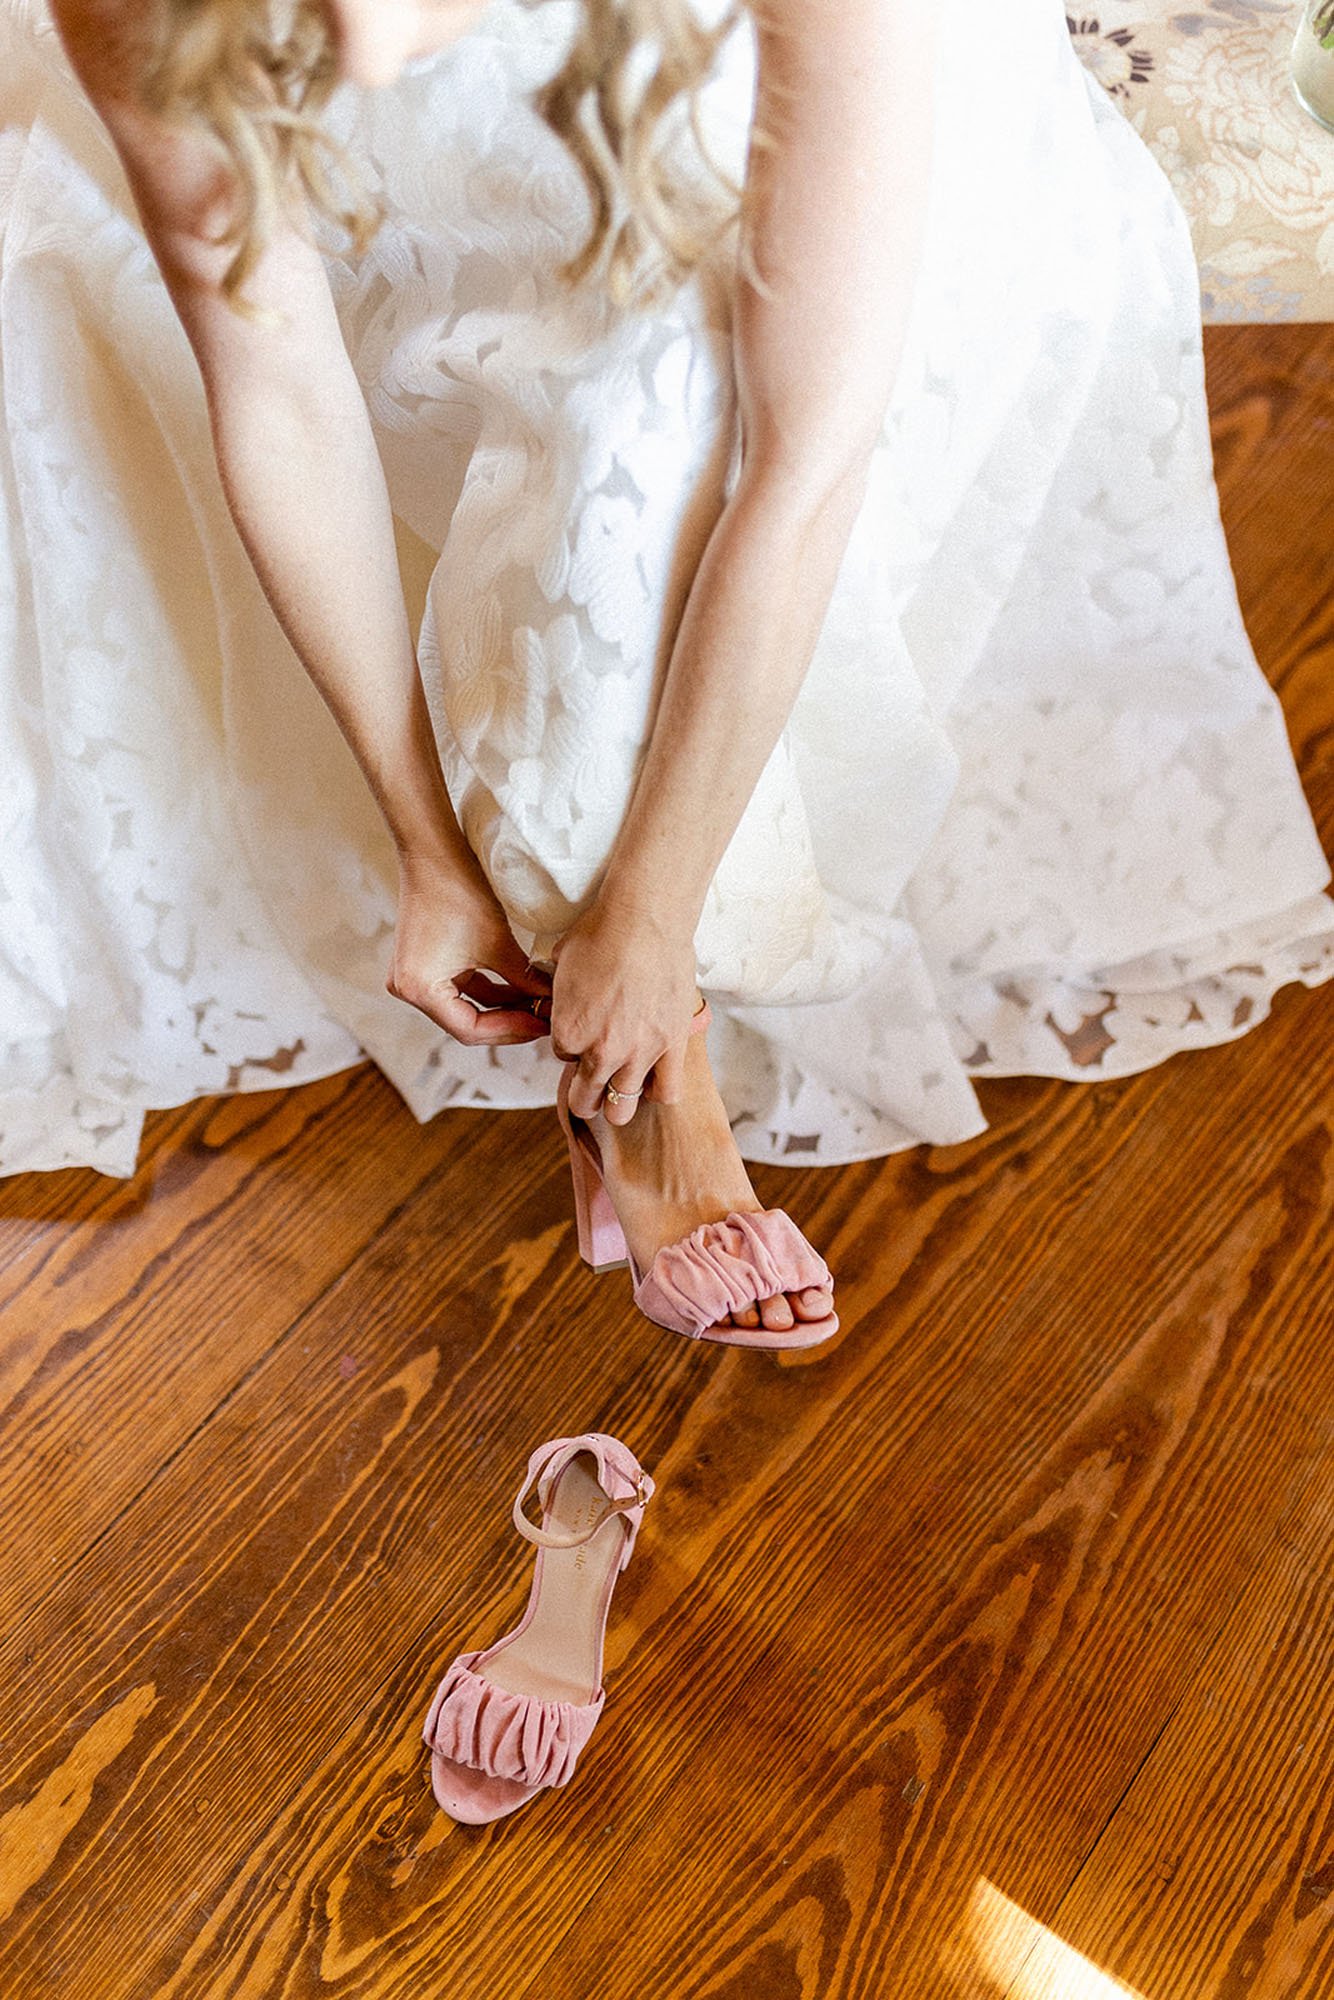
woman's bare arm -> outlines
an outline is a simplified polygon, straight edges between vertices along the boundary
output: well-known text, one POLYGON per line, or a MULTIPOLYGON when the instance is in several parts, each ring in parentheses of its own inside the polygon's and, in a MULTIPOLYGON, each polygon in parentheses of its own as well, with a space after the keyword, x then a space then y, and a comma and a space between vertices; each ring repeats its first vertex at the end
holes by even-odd
POLYGON ((229 213, 229 170, 204 135, 165 126, 138 102, 134 84, 144 57, 135 37, 142 6, 108 6, 104 0, 57 0, 54 12, 71 59, 118 149, 152 249, 199 364, 207 398, 219 468, 238 529, 276 615, 343 726, 400 846, 457 838, 428 735, 396 560, 389 502, 362 395, 348 360, 319 255, 292 222, 280 224, 245 290, 258 313, 250 319, 232 309, 219 288, 233 252, 211 240, 229 213))
MULTIPOLYGON (((857 513, 900 361, 915 281, 929 185, 935 50, 934 0, 760 0, 759 127, 771 137, 753 152, 745 225, 748 252, 765 285, 740 287, 735 358, 744 434, 740 480, 703 553, 677 638, 650 744, 599 897, 561 949, 552 1031, 566 1045, 589 1052, 574 1109, 589 1112, 605 1075, 634 1087, 661 1036, 675 1050, 694 991, 685 970, 708 886, 786 721, 809 664, 857 513)), ((675 1095, 678 1058, 670 1055, 657 1072, 660 1095, 675 1095)))
POLYGON ((758 121, 773 143, 756 151, 748 194, 747 245, 768 292, 743 283, 738 303, 736 358, 744 452, 740 482, 705 552, 681 626, 643 774, 612 862, 605 895, 635 906, 649 896, 660 909, 668 881, 681 922, 696 922, 712 876, 789 714, 813 651, 865 487, 868 465, 896 378, 913 290, 928 181, 933 39, 931 0, 767 0, 760 22, 761 78, 758 121))
POLYGON ((219 289, 232 252, 214 240, 231 207, 230 170, 206 136, 159 121, 139 100, 149 9, 108 0, 55 0, 53 11, 70 59, 120 153, 152 250, 202 372, 220 475, 233 518, 275 615, 347 737, 385 818, 401 858, 400 943, 394 987, 465 1041, 530 1038, 535 1024, 502 1011, 482 1019, 455 991, 439 960, 487 948, 486 964, 519 980, 525 966, 460 832, 444 785, 420 680, 398 570, 390 506, 365 401, 346 352, 321 258, 294 220, 278 224, 245 288, 255 316, 237 313, 219 289))

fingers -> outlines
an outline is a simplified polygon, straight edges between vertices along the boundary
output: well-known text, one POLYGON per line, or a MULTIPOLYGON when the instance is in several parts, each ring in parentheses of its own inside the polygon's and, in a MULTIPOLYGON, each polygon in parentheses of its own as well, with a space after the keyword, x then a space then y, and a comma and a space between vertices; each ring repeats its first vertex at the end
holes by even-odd
POLYGON ((550 998, 552 991, 552 975, 546 968, 531 961, 507 931, 498 943, 493 955, 494 963, 489 963, 488 969, 501 977, 525 995, 550 998))
POLYGON ((549 1022, 549 997, 516 985, 511 981, 499 979, 483 971, 471 971, 454 982, 458 990, 479 1008, 484 1010, 502 1007, 521 1010, 533 1018, 549 1022))
POLYGON ((635 1115, 645 1091, 646 1077, 631 1065, 623 1065, 613 1076, 608 1084, 603 1103, 603 1113, 609 1123, 620 1126, 629 1124, 635 1115))
POLYGON ((480 1011, 460 996, 455 1002, 433 1010, 427 1010, 452 1037, 465 1046, 515 1046, 544 1039, 547 1031, 528 1010, 497 1009, 480 1011))
POLYGON ((545 1038, 547 1026, 536 1018, 529 1007, 491 1006, 481 1008, 452 981, 444 980, 419 984, 396 981, 391 974, 387 990, 425 1014, 464 1046, 512 1046, 545 1038))
POLYGON ((424 1010, 457 1041, 466 1046, 512 1046, 544 1039, 547 1033, 546 1025, 537 1020, 529 1008, 496 1007, 480 1009, 464 996, 454 993, 424 1010))
POLYGON ((685 1093, 686 1049, 683 1044, 664 1051, 653 1067, 645 1084, 644 1095, 652 1102, 665 1104, 677 1104, 683 1100, 685 1093))
POLYGON ((576 1116, 589 1120, 600 1112, 611 1124, 623 1126, 631 1122, 645 1093, 647 1064, 634 1058, 618 1064, 594 1051, 578 1055, 573 1052, 564 1053, 553 1038, 553 1050, 565 1060, 577 1063, 576 1072, 570 1086, 569 1105, 576 1116))
POLYGON ((422 1008, 465 1045, 514 1045, 544 1038, 550 1031, 550 977, 538 966, 533 966, 515 944, 512 951, 503 948, 494 953, 507 977, 499 977, 488 968, 473 968, 437 989, 434 1002, 422 1008), (450 1004, 453 996, 461 996, 471 1009, 471 1018, 450 1004), (442 1006, 448 1009, 448 1020, 440 1012, 442 1006))
POLYGON ((602 1109, 605 1090, 614 1072, 614 1066, 595 1052, 579 1055, 569 1091, 569 1107, 576 1116, 590 1120, 602 1109))
POLYGON ((648 1089, 647 1080, 652 1064, 632 1055, 623 1061, 607 1057, 597 1049, 581 1053, 563 1048, 557 1035, 553 1030, 553 1051, 560 1059, 577 1064, 576 1072, 571 1082, 569 1097, 570 1110, 578 1117, 588 1119, 600 1113, 613 1125, 624 1126, 631 1122, 648 1089))

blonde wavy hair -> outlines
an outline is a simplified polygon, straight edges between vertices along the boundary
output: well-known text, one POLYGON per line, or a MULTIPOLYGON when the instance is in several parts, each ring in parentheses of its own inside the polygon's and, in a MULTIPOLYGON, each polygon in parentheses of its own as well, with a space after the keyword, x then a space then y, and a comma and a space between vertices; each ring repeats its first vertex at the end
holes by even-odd
MULTIPOLYGON (((695 18, 688 0, 580 0, 580 20, 565 62, 536 96, 536 107, 573 157, 591 198, 592 226, 587 241, 562 272, 571 284, 598 273, 619 304, 649 303, 676 288, 729 229, 737 214, 740 192, 712 162, 698 125, 699 93, 742 9, 737 0, 710 26, 695 18), (703 184, 673 171, 670 139, 681 107, 707 169, 703 184), (711 181, 717 200, 702 191, 711 181)), ((209 131, 233 167, 237 196, 232 220, 220 240, 235 251, 222 285, 228 300, 245 312, 245 286, 285 205, 298 195, 340 226, 360 253, 382 219, 346 154, 319 121, 338 79, 329 18, 316 0, 158 0, 154 53, 143 93, 155 112, 209 131)))

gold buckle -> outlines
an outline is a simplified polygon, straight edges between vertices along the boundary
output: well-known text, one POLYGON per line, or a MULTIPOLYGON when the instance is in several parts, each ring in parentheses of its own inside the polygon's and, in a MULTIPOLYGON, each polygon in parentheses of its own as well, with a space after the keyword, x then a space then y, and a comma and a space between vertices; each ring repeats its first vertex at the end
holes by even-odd
POLYGON ((651 1495, 648 1486, 647 1476, 641 1472, 636 1482, 634 1498, 614 1501, 610 1505, 605 1518, 609 1518, 613 1515, 627 1513, 636 1507, 643 1508, 647 1506, 651 1495))

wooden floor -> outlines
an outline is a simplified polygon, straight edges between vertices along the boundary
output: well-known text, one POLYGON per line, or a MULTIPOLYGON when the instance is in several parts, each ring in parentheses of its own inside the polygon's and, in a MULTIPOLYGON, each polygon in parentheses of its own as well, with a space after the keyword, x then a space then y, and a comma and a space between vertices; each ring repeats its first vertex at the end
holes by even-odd
MULTIPOLYGON (((830 1251, 847 1328, 836 1349, 804 1367, 693 1347, 636 1319, 620 1275, 596 1281, 579 1267, 553 1118, 456 1112, 420 1130, 370 1069, 307 1088, 156 1115, 133 1183, 69 1174, 0 1183, 0 1480, 7 1557, 0 1569, 0 1993, 13 2000, 865 2000, 1328 1999, 1334 1992, 1334 1114, 1330 1078, 1334 990, 1288 990, 1258 1033, 1122 1084, 1009 1083, 985 1091, 993 1129, 971 1144, 843 1170, 760 1177, 830 1251), (524 1456, 542 1437, 593 1426, 626 1436, 662 1484, 613 1612, 609 1709, 573 1788, 484 1833, 457 1829, 433 1808, 418 1730, 437 1675, 462 1643, 499 1633, 520 1602, 528 1562, 506 1519, 524 1456)), ((1217 330, 1209 357, 1225 505, 1252 635, 1281 692, 1323 835, 1334 844, 1334 329, 1217 330)))

